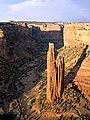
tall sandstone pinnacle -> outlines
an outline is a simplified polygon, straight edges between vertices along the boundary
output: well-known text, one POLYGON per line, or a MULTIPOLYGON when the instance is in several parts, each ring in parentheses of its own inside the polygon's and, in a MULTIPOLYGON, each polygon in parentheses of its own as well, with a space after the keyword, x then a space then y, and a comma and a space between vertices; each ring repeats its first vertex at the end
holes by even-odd
POLYGON ((56 60, 55 62, 54 53, 54 44, 53 43, 49 43, 49 49, 47 53, 47 100, 49 100, 51 102, 58 98, 60 98, 64 87, 63 83, 64 77, 64 58, 61 59, 58 55, 56 60))

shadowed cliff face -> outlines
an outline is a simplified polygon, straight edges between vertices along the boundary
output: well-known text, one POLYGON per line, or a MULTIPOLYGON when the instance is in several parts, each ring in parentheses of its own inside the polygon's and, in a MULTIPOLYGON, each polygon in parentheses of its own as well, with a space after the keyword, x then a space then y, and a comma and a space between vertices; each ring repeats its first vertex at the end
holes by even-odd
POLYGON ((48 42, 54 42, 55 43, 55 47, 60 48, 62 45, 63 47, 64 42, 63 44, 63 27, 64 29, 63 23, 55 23, 41 22, 42 23, 38 22, 34 23, 35 22, 32 22, 28 23, 16 23, 16 24, 21 26, 25 26, 29 28, 30 28, 30 33, 33 38, 34 39, 39 43, 45 42, 43 43, 46 44, 46 42, 48 47, 48 42))
POLYGON ((32 69, 25 66, 25 68, 23 68, 24 64, 29 62, 33 60, 35 56, 36 51, 35 48, 35 42, 30 35, 29 30, 30 29, 25 27, 14 25, 16 24, 0 24, 0 92, 0 108, 1 106, 3 110, 7 112, 9 108, 9 104, 13 99, 17 99, 18 102, 18 97, 22 94, 25 87, 23 83, 24 82, 20 82, 19 79, 22 79, 23 73, 25 76, 26 72, 24 71, 30 71, 26 69, 32 69), (17 84, 19 85, 16 85, 17 84))
POLYGON ((30 58, 30 56, 31 58, 33 53, 34 55, 35 48, 34 50, 35 46, 35 42, 31 37, 29 32, 29 28, 22 27, 20 26, 14 25, 10 24, 12 25, 0 25, 1 30, 0 28, 2 34, 0 38, 0 50, 1 52, 0 55, 3 57, 12 59, 11 58, 21 57, 20 56, 26 57, 25 56, 30 58))
POLYGON ((42 45, 43 47, 44 45, 44 49, 45 47, 47 51, 48 42, 54 42, 57 48, 63 46, 63 27, 62 27, 59 25, 49 24, 51 25, 44 24, 44 25, 42 24, 38 26, 37 25, 33 26, 34 25, 29 26, 29 25, 25 23, 25 25, 7 24, 1 24, 0 27, 0 54, 2 57, 9 58, 10 56, 10 59, 15 57, 21 56, 25 56, 31 58, 29 57, 35 56, 35 52, 37 55, 38 49, 38 48, 43 49, 42 45))
POLYGON ((52 40, 51 39, 55 42, 57 41, 57 38, 53 39, 55 34, 60 35, 59 31, 45 31, 43 32, 39 29, 39 34, 37 34, 38 32, 33 31, 32 29, 27 26, 24 26, 12 24, 0 24, 0 87, 2 92, 0 92, 0 108, 1 106, 3 110, 7 112, 9 109, 9 104, 13 99, 17 99, 17 103, 18 102, 18 98, 21 96, 24 91, 28 91, 29 88, 29 90, 38 82, 40 75, 40 74, 46 67, 46 53, 48 45, 48 42, 52 40), (32 37, 31 32, 33 32, 33 36, 32 37), (42 34, 44 34, 43 36, 42 38, 42 34), (42 39, 37 39, 40 38, 42 39), (44 38, 45 36, 45 40, 44 38))
POLYGON ((59 49, 62 45, 63 47, 63 27, 59 26, 61 25, 56 25, 56 28, 54 24, 54 27, 53 25, 49 27, 50 26, 45 25, 47 26, 43 28, 40 26, 35 26, 37 27, 33 26, 32 27, 32 37, 37 40, 39 40, 39 41, 47 43, 47 47, 48 46, 48 42, 52 42, 55 43, 55 47, 58 48, 59 46, 59 49))

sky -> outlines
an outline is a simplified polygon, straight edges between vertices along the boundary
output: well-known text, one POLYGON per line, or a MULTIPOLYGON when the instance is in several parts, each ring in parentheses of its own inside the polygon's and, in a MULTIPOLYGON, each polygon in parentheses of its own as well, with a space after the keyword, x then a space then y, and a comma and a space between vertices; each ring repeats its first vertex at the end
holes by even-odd
POLYGON ((90 0, 0 0, 0 21, 8 21, 12 20, 19 21, 39 21, 59 22, 90 22, 90 4, 90 0))

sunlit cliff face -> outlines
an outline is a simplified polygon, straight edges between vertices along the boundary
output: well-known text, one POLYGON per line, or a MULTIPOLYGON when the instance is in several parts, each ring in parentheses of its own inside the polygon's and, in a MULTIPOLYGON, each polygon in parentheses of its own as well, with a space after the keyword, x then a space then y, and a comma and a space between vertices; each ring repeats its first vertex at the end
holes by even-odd
POLYGON ((0 39, 4 37, 3 31, 4 30, 0 29, 0 39))
POLYGON ((89 41, 90 35, 90 23, 65 23, 64 26, 64 45, 69 45, 81 43, 83 42, 87 44, 90 44, 90 39, 89 41))

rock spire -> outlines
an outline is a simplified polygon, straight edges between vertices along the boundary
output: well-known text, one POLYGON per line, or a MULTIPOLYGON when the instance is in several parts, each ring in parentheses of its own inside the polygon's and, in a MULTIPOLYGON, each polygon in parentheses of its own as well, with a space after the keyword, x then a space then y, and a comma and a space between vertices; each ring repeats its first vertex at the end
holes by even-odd
POLYGON ((47 54, 47 99, 51 102, 60 97, 61 97, 62 92, 64 87, 63 83, 64 77, 64 58, 60 58, 60 56, 57 56, 57 58, 55 62, 54 51, 54 44, 53 43, 49 43, 49 48, 47 54))

